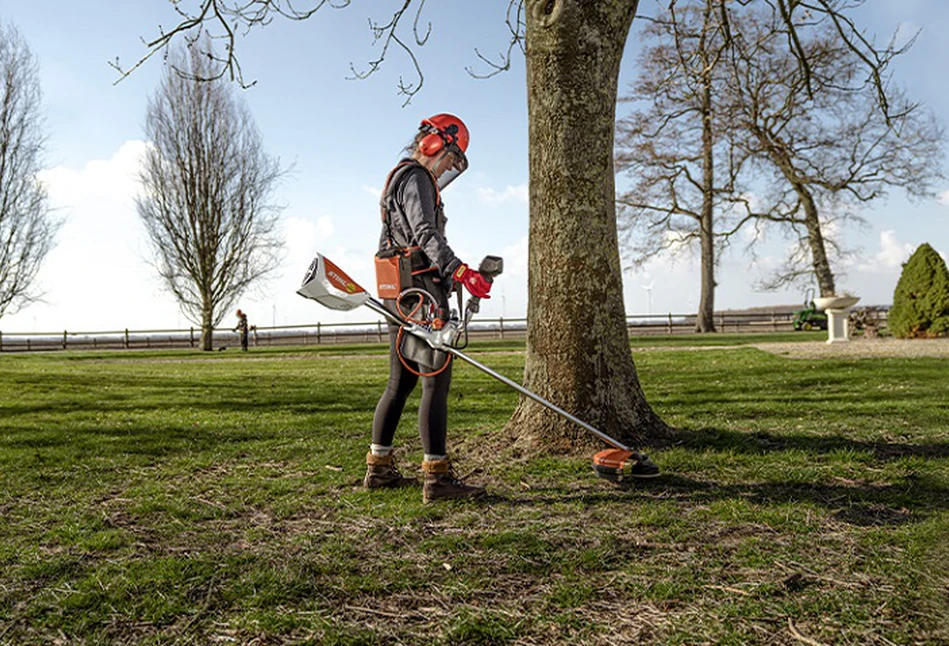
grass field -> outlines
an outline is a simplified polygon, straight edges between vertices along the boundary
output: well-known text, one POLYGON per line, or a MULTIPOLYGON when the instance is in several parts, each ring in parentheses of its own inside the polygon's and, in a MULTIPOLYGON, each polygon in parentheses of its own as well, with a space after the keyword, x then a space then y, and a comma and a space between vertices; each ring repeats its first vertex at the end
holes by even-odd
MULTIPOLYGON (((946 359, 795 360, 747 347, 748 338, 722 336, 644 341, 635 356, 642 384, 656 411, 679 430, 674 443, 648 449, 666 475, 625 489, 593 477, 589 457, 540 455, 513 461, 500 431, 516 402, 516 393, 460 362, 452 388, 450 443, 460 471, 489 486, 488 501, 422 505, 420 491, 364 492, 360 487, 372 411, 386 377, 383 346, 225 352, 82 352, 0 356, 0 643, 7 644, 901 644, 945 644, 949 642, 949 365, 946 359), (730 345, 694 351, 684 345, 730 345)), ((522 345, 477 342, 471 354, 520 382, 522 345)), ((399 435, 403 470, 415 471, 421 455, 411 407, 399 435)))

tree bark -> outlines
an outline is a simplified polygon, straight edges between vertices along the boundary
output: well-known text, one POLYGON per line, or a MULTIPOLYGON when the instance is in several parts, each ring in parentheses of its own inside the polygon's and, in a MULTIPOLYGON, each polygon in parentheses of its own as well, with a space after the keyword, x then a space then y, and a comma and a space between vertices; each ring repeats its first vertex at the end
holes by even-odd
POLYGON ((210 307, 206 307, 202 312, 201 335, 201 346, 203 351, 211 351, 213 348, 213 309, 210 307))
POLYGON ((812 193, 799 176, 790 157, 786 152, 787 145, 777 137, 758 128, 754 128, 754 132, 764 150, 791 186, 800 201, 804 214, 803 223, 807 231, 807 243, 811 253, 812 264, 819 291, 821 297, 835 295, 835 280, 826 251, 817 205, 812 193))
MULTIPOLYGON (((527 4, 526 48, 530 149, 530 198, 529 295, 525 384, 530 389, 619 440, 632 444, 666 435, 669 429, 646 402, 632 358, 626 324, 616 223, 613 154, 616 96, 620 63, 626 39, 638 2, 593 0, 530 0, 527 4)), ((522 398, 507 427, 523 445, 566 451, 599 443, 588 433, 530 400, 522 398)))
POLYGON ((805 226, 807 230, 807 242, 811 252, 813 266, 818 285, 820 297, 835 296, 835 280, 826 251, 816 204, 810 192, 804 186, 795 186, 796 191, 802 202, 805 215, 805 226))
POLYGON ((704 24, 700 48, 704 64, 702 83, 702 103, 703 195, 701 215, 699 223, 701 256, 701 291, 695 331, 701 333, 715 332, 714 317, 715 271, 715 255, 713 223, 714 159, 714 137, 712 121, 712 67, 706 43, 706 37, 712 10, 712 3, 707 1, 704 14, 704 24))

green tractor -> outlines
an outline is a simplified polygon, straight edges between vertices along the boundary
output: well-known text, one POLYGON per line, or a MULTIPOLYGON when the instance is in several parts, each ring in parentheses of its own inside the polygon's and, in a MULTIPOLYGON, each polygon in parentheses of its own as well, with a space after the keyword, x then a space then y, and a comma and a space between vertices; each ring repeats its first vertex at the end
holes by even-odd
POLYGON ((816 307, 813 300, 815 292, 814 288, 808 288, 805 294, 804 305, 804 309, 798 310, 794 312, 792 322, 795 331, 827 330, 828 321, 827 315, 816 307))

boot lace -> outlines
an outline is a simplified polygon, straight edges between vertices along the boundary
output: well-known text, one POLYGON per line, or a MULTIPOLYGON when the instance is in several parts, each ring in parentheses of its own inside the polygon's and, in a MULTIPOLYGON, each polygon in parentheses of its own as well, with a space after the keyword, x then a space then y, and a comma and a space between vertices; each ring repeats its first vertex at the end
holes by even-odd
POLYGON ((453 464, 450 464, 446 476, 454 486, 459 487, 466 487, 466 484, 462 478, 455 469, 453 464))

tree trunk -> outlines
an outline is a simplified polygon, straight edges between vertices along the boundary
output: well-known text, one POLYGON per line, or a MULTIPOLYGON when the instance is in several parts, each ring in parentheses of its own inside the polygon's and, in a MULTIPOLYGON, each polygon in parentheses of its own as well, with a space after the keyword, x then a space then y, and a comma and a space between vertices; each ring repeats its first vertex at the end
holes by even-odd
POLYGON ((814 270, 818 285, 820 296, 822 297, 835 295, 835 279, 827 255, 819 220, 817 208, 812 196, 804 187, 796 188, 801 199, 805 214, 805 225, 808 233, 807 240, 811 253, 814 270))
MULTIPOLYGON (((714 239, 712 228, 713 224, 711 203, 704 205, 700 224, 701 268, 701 286, 700 301, 696 319, 695 331, 699 333, 712 333, 716 332, 714 321, 715 261, 714 239)), ((709 195, 704 200, 711 202, 709 195)))
MULTIPOLYGON (((786 145, 759 128, 752 128, 756 136, 769 156, 790 184, 800 200, 805 215, 803 222, 807 231, 807 241, 811 254, 815 277, 818 283, 820 297, 835 295, 835 282, 823 238, 817 206, 811 193, 806 185, 801 181, 789 155, 785 151, 786 145)), ((795 220, 798 224, 801 220, 795 220)))
MULTIPOLYGON (((700 231, 701 263, 701 290, 699 308, 697 314, 695 331, 701 333, 715 333, 714 316, 715 268, 715 256, 713 222, 714 160, 714 135, 712 129, 712 67, 709 63, 704 30, 703 31, 701 52, 706 63, 703 70, 702 121, 703 169, 703 199, 701 215, 699 223, 700 231)), ((705 12, 705 24, 709 25, 709 15, 712 9, 711 4, 707 2, 705 12)))
MULTIPOLYGON (((667 435, 668 427, 650 408, 641 389, 630 350, 625 318, 616 223, 613 151, 617 82, 623 48, 638 2, 614 0, 528 0, 526 16, 527 28, 526 46, 530 149, 529 295, 525 383, 528 388, 612 436, 630 444, 667 435)), ((532 401, 523 397, 507 427, 523 446, 567 451, 600 443, 588 433, 532 401)))
POLYGON ((211 308, 206 306, 202 312, 201 341, 201 346, 203 351, 209 351, 213 350, 213 321, 211 308))

